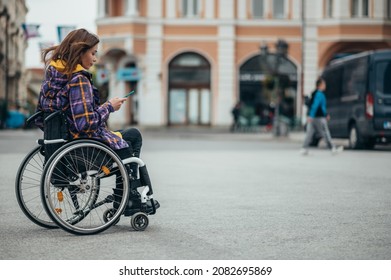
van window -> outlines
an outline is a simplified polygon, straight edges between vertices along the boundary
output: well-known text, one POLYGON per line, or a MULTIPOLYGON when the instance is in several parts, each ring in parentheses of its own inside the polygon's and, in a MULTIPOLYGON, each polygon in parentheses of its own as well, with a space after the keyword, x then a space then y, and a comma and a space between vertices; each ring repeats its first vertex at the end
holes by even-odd
POLYGON ((341 96, 342 77, 343 69, 342 67, 336 67, 328 70, 324 72, 323 77, 325 79, 326 83, 326 98, 329 100, 335 99, 339 99, 341 96))
POLYGON ((384 94, 390 94, 391 96, 391 61, 381 61, 376 64, 376 79, 376 91, 381 93, 384 94))
POLYGON ((342 96, 346 97, 349 96, 359 96, 365 94, 366 90, 367 80, 367 57, 361 57, 363 58, 355 59, 346 63, 345 66, 343 76, 343 81, 344 81, 342 89, 342 96))

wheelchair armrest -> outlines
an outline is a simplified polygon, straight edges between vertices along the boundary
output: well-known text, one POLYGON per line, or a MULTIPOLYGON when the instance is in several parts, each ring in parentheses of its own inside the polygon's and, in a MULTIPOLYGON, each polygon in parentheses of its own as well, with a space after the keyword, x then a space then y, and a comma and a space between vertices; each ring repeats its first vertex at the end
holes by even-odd
POLYGON ((25 123, 25 126, 29 126, 30 124, 31 123, 38 117, 43 115, 44 112, 42 111, 38 111, 36 112, 27 119, 25 123))
POLYGON ((62 111, 56 111, 52 113, 45 118, 44 121, 47 122, 53 119, 53 118, 62 114, 62 111))
POLYGON ((136 163, 141 167, 145 165, 145 164, 140 158, 134 157, 130 157, 128 158, 122 160, 122 161, 124 165, 127 164, 132 163, 132 162, 136 163))
POLYGON ((37 142, 38 145, 43 146, 41 145, 55 144, 59 144, 63 143, 68 142, 67 140, 63 139, 56 139, 48 140, 42 139, 38 139, 37 142))

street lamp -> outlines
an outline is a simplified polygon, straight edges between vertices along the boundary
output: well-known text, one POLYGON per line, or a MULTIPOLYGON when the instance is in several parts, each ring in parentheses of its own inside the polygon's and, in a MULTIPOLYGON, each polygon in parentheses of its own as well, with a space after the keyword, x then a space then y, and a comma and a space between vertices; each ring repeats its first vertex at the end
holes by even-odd
POLYGON ((281 63, 281 58, 285 58, 288 52, 288 48, 289 46, 285 40, 279 39, 275 45, 275 52, 273 55, 275 56, 273 62, 267 58, 271 55, 269 51, 266 43, 264 43, 260 46, 261 68, 266 68, 266 72, 271 75, 273 79, 272 84, 273 82, 273 88, 276 102, 275 106, 275 110, 273 120, 273 130, 274 136, 281 136, 280 112, 279 111, 281 95, 280 90, 281 90, 280 85, 280 78, 281 74, 279 71, 279 67, 281 63))
POLYGON ((281 39, 279 39, 276 44, 276 52, 278 56, 283 57, 285 58, 288 52, 288 46, 287 42, 281 39))

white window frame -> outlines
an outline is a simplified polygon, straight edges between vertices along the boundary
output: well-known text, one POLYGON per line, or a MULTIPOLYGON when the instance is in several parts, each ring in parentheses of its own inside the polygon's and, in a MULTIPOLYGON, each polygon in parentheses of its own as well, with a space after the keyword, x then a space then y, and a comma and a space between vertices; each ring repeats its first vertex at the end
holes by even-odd
POLYGON ((105 16, 111 16, 110 13, 111 12, 110 9, 110 1, 108 0, 104 0, 104 10, 103 8, 105 16))
POLYGON ((126 10, 126 15, 129 16, 138 16, 139 14, 139 0, 125 0, 126 10))
POLYGON ((328 18, 333 18, 334 14, 333 8, 334 4, 334 0, 324 0, 326 1, 325 4, 325 17, 328 18))
POLYGON ((251 3, 251 7, 252 17, 255 19, 261 19, 265 18, 265 0, 252 0, 251 3), (254 2, 261 2, 260 5, 262 8, 261 14, 256 13, 255 6, 254 2))
POLYGON ((386 0, 386 17, 387 19, 391 19, 391 0, 386 0))
POLYGON ((199 0, 181 0, 181 13, 183 17, 188 18, 192 18, 199 17, 199 16, 201 9, 201 1, 199 0), (186 12, 184 2, 186 2, 186 7, 187 5, 188 9, 186 12), (196 7, 193 6, 197 5, 196 6, 196 7))
POLYGON ((352 7, 351 16, 354 18, 365 18, 369 17, 370 13, 370 0, 352 0, 352 7), (364 15, 364 11, 363 6, 365 2, 363 1, 366 1, 367 7, 367 13, 368 14, 364 15), (355 10, 357 10, 357 14, 354 13, 355 10), (356 5, 358 6, 355 6, 356 5))
POLYGON ((287 4, 285 0, 273 0, 272 3, 272 14, 274 19, 285 19, 286 17, 286 12, 287 4), (274 8, 276 3, 278 2, 276 1, 281 1, 283 5, 282 9, 283 7, 282 14, 280 15, 276 15, 275 10, 274 8))

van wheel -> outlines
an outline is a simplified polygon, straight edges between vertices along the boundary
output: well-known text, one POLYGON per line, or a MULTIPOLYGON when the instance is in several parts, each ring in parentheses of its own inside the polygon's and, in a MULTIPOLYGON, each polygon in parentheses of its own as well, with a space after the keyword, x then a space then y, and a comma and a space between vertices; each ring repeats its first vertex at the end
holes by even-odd
POLYGON ((376 139, 371 138, 367 139, 367 140, 365 144, 365 148, 368 149, 373 149, 376 143, 376 139))
POLYGON ((359 149, 363 148, 363 146, 362 137, 361 137, 356 125, 354 124, 350 127, 349 136, 349 148, 354 149, 359 149))

